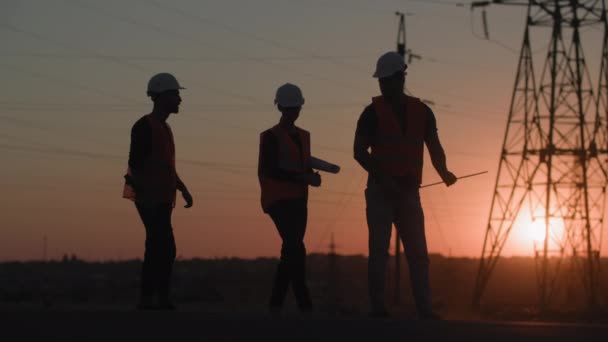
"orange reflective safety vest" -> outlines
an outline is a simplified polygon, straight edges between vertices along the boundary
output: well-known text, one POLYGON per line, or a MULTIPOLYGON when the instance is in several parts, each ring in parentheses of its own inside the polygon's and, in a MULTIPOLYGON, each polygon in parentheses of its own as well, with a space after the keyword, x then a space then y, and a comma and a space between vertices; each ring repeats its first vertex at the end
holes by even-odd
POLYGON ((423 162, 424 144, 424 137, 426 129, 426 106, 417 98, 406 96, 405 113, 407 125, 405 133, 402 129, 399 121, 391 106, 382 96, 372 98, 378 121, 375 138, 371 147, 371 156, 376 160, 381 171, 391 176, 400 177, 411 177, 421 183, 423 162))
MULTIPOLYGON (((151 146, 150 151, 141 169, 137 171, 137 177, 134 179, 137 186, 137 192, 130 184, 125 183, 122 196, 143 205, 170 204, 174 205, 176 197, 177 177, 175 165, 175 147, 172 133, 169 125, 156 118, 151 114, 147 114, 145 118, 151 130, 151 146)), ((130 167, 126 174, 133 177, 130 167)))
MULTIPOLYGON (((260 145, 264 138, 265 134, 273 134, 277 138, 278 146, 278 167, 285 171, 306 173, 310 166, 310 132, 296 127, 296 128, 302 147, 301 149, 289 136, 288 132, 277 124, 276 126, 262 133, 260 137, 260 145)), ((307 198, 308 192, 308 184, 290 182, 268 178, 261 174, 260 168, 258 168, 258 175, 261 187, 261 202, 264 212, 268 212, 268 209, 277 201, 290 199, 307 198)), ((262 155, 260 155, 260 160, 262 159, 262 155)))

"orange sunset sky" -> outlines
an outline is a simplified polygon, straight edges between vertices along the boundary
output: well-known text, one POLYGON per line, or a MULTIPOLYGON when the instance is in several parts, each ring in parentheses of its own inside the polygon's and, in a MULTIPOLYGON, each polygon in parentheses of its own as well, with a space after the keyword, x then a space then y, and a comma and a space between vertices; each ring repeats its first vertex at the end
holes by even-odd
MULTIPOLYGON (((185 87, 180 113, 169 118, 175 137, 178 172, 193 193, 195 206, 186 210, 180 197, 173 217, 178 253, 181 257, 239 257, 278 256, 281 242, 269 217, 260 210, 257 171, 259 133, 277 123, 279 114, 272 104, 276 88, 287 81, 301 86, 306 101, 297 125, 312 132, 312 155, 339 164, 343 169, 339 175, 323 174, 323 187, 311 189, 306 243, 308 252, 327 252, 332 233, 340 254, 367 254, 367 232, 363 192, 367 175, 351 157, 355 125, 362 110, 379 91, 376 80, 371 77, 378 55, 395 48, 397 28, 396 10, 406 12, 407 46, 422 58, 410 64, 405 85, 413 95, 432 101, 449 168, 458 176, 488 170, 487 174, 461 181, 452 187, 438 186, 421 189, 430 252, 454 256, 480 257, 525 23, 525 7, 492 6, 487 10, 491 41, 482 39, 481 12, 470 10, 468 3, 456 1, 268 0, 174 1, 10 0, 0 2, 0 67, 3 77, 0 94, 0 182, 4 195, 0 199, 0 261, 42 259, 43 241, 47 237, 47 258, 57 259, 68 253, 91 261, 143 257, 144 230, 133 204, 121 197, 132 123, 152 109, 145 92, 148 79, 157 72, 172 72, 185 87)), ((534 238, 529 220, 522 219, 513 231, 502 255, 532 255, 534 238)), ((603 32, 594 27, 583 30, 583 44, 593 82, 596 86, 603 32)), ((532 35, 535 63, 541 70, 550 31, 539 28, 532 35)), ((440 181, 427 156, 423 184, 440 181)))

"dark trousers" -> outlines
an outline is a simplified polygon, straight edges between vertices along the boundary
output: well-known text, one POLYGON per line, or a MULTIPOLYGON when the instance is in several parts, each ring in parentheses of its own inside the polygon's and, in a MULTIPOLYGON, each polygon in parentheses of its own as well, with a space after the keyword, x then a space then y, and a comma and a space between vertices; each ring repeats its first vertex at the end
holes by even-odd
POLYGON ((169 302, 171 276, 173 264, 176 256, 176 247, 171 222, 171 218, 173 207, 169 204, 158 205, 153 207, 146 207, 136 204, 137 209, 140 216, 145 227, 146 234, 145 245, 145 251, 141 274, 141 297, 149 300, 157 295, 160 302, 169 302))
POLYGON ((393 224, 395 225, 402 243, 409 267, 411 284, 418 313, 422 315, 431 313, 431 295, 429 279, 429 263, 424 224, 424 216, 420 201, 418 189, 403 191, 399 199, 389 199, 385 197, 380 188, 374 184, 370 184, 365 191, 367 209, 366 210, 369 233, 369 245, 368 274, 369 292, 372 310, 377 311, 384 311, 385 303, 384 293, 387 261, 389 256, 388 252, 393 224))
POLYGON ((306 253, 305 246, 303 241, 305 233, 307 221, 307 203, 306 199, 299 199, 295 200, 286 200, 278 202, 269 209, 269 214, 274 222, 282 240, 282 245, 280 261, 277 266, 270 302, 270 308, 280 308, 282 305, 290 285, 291 284, 299 308, 304 311, 312 309, 312 303, 306 281, 306 263, 305 265, 306 253))

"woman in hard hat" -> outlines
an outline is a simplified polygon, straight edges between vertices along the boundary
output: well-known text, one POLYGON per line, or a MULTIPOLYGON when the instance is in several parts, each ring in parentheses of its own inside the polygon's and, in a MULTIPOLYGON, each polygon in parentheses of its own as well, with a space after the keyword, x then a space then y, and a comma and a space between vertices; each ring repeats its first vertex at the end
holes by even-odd
POLYGON ((299 116, 304 100, 301 90, 297 86, 287 83, 277 89, 275 103, 282 115, 278 124, 261 133, 258 172, 261 189, 261 202, 263 211, 271 217, 282 240, 281 256, 277 267, 270 302, 270 310, 274 313, 279 313, 291 282, 299 309, 304 312, 312 310, 312 303, 306 281, 305 259, 307 255, 303 241, 307 222, 307 208, 308 186, 321 186, 321 176, 311 168, 310 133, 296 126, 295 122, 299 116))

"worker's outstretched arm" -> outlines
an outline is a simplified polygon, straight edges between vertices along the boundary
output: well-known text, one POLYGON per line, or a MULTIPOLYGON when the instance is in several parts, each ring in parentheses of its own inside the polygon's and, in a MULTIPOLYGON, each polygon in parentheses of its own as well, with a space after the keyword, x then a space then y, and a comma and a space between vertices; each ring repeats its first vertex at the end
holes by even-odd
MULTIPOLYGON (((446 156, 443 148, 440 142, 437 132, 436 128, 429 130, 426 136, 425 141, 427 147, 429 151, 432 163, 434 167, 446 185, 449 186, 455 183, 457 179, 453 173, 449 171, 447 167, 446 156)), ((434 122, 434 115, 432 121, 434 122)))
POLYGON ((427 107, 426 127, 425 138, 425 142, 430 155, 433 166, 440 176, 445 184, 449 186, 455 183, 457 179, 455 175, 447 169, 447 165, 445 152, 440 142, 437 130, 437 126, 435 116, 431 109, 427 107))
POLYGON ((184 182, 182 181, 178 175, 176 175, 177 179, 177 190, 179 190, 182 194, 182 196, 186 202, 185 208, 189 208, 192 207, 193 203, 193 198, 186 186, 184 182))

